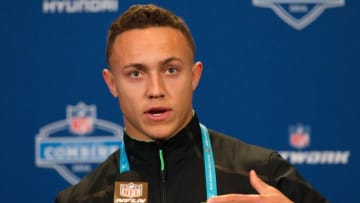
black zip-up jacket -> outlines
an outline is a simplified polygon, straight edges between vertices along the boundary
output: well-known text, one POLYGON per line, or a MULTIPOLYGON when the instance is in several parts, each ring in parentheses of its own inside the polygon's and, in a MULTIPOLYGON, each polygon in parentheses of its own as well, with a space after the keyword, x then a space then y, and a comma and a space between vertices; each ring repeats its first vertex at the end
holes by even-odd
MULTIPOLYGON (((206 191, 204 165, 202 147, 201 132, 198 119, 195 115, 190 123, 174 137, 161 142, 144 142, 135 140, 124 134, 124 141, 131 170, 136 172, 141 176, 141 180, 149 183, 149 203, 198 203, 206 201, 206 191), (161 170, 161 161, 163 161, 163 170, 161 170)), ((231 193, 252 194, 258 193, 251 186, 249 180, 249 170, 254 169, 265 182, 277 188, 291 200, 298 203, 324 203, 328 201, 310 186, 292 166, 277 153, 271 150, 248 144, 217 132, 209 130, 214 156, 216 171, 218 195, 231 193)), ((96 169, 85 177, 77 184, 59 193, 55 203, 83 202, 110 203, 114 202, 113 197, 113 184, 116 179, 121 179, 119 172, 119 150, 113 154, 96 169)))

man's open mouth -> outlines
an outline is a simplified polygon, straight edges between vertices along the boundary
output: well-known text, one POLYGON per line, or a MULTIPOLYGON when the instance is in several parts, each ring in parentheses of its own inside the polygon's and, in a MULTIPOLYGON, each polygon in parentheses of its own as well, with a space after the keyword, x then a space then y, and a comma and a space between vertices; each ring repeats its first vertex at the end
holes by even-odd
POLYGON ((168 111, 168 109, 162 108, 155 108, 153 109, 148 110, 150 111, 145 112, 154 116, 159 116, 164 113, 168 111))
POLYGON ((167 115, 166 113, 170 112, 169 111, 169 109, 167 108, 152 108, 145 112, 147 114, 150 116, 155 117, 159 117, 167 115))

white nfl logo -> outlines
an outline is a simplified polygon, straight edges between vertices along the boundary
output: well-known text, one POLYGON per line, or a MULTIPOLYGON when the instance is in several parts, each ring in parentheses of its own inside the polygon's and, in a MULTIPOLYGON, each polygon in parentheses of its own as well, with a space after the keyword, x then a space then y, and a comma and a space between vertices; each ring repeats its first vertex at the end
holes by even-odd
POLYGON ((142 195, 142 184, 138 184, 130 183, 128 184, 120 184, 120 195, 124 197, 132 198, 141 197, 142 195))
POLYGON ((271 8, 282 20, 295 29, 300 30, 304 28, 310 24, 318 18, 322 13, 325 9, 330 8, 337 7, 341 7, 345 5, 345 0, 252 0, 253 5, 258 7, 271 8))

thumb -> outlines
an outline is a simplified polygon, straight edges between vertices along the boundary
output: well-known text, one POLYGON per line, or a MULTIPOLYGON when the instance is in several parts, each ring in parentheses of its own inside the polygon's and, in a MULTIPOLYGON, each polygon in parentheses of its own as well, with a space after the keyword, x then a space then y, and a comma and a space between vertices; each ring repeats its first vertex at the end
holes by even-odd
POLYGON ((263 181, 259 178, 254 170, 251 170, 249 175, 250 181, 251 184, 254 189, 260 194, 264 194, 268 192, 270 192, 271 188, 271 186, 270 186, 263 181))

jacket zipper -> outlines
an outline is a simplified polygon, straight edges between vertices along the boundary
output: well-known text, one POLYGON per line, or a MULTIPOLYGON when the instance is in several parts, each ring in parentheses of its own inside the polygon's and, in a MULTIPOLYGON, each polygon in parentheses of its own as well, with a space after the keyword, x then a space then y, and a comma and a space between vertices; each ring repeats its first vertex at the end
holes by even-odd
POLYGON ((163 151, 160 147, 159 151, 160 167, 160 171, 161 185, 161 189, 162 203, 166 203, 166 175, 164 159, 163 155, 163 151))

